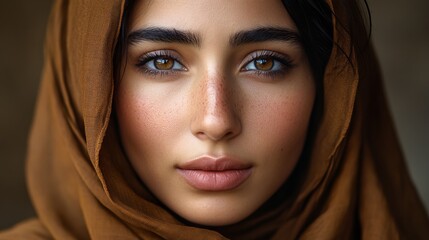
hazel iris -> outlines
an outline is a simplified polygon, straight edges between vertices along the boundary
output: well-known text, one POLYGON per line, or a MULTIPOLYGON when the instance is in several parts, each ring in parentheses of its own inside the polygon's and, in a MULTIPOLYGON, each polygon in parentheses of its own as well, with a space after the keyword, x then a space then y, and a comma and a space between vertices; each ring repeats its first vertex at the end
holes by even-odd
POLYGON ((268 71, 272 69, 274 65, 274 60, 271 58, 259 58, 261 59, 256 59, 254 63, 256 68, 257 69, 263 71, 268 71))
POLYGON ((171 70, 174 64, 174 59, 167 57, 161 57, 163 58, 158 58, 154 60, 154 66, 159 70, 171 70))

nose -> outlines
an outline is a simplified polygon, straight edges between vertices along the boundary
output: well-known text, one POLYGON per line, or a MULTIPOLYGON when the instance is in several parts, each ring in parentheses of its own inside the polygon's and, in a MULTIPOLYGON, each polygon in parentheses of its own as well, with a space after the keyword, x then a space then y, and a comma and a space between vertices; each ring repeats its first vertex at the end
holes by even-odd
POLYGON ((210 140, 215 142, 232 139, 241 133, 241 123, 237 96, 234 96, 234 85, 221 75, 222 74, 214 73, 201 78, 197 81, 192 101, 193 111, 193 116, 191 124, 191 130, 194 136, 202 140, 210 140))

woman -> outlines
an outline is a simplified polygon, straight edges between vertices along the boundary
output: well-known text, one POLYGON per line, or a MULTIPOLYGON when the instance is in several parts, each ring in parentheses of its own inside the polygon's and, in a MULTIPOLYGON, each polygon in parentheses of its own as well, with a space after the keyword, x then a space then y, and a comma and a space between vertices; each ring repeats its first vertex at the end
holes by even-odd
POLYGON ((0 235, 0 239, 227 239, 400 239, 423 239, 428 236, 429 222, 407 174, 386 106, 377 67, 356 1, 273 1, 118 1, 93 1, 85 5, 63 1, 56 2, 49 27, 45 70, 30 142, 28 165, 29 189, 38 217, 0 235))

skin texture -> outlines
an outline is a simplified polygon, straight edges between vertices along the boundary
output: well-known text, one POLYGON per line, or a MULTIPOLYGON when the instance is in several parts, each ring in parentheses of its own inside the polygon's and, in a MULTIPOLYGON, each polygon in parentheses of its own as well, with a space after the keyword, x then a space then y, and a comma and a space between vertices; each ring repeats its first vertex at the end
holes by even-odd
MULTIPOLYGON (((297 31, 293 22, 280 1, 238 0, 234 1, 224 0, 214 1, 158 0, 154 1, 137 1, 130 19, 129 32, 150 27, 172 28, 193 33, 201 38, 199 46, 174 42, 170 43, 159 41, 141 41, 129 45, 123 77, 118 85, 116 104, 117 114, 122 142, 129 160, 144 183, 165 205, 182 217, 197 224, 212 226, 229 225, 242 220, 251 214, 278 190, 291 173, 301 154, 315 97, 315 86, 307 59, 300 44, 289 41, 274 40, 231 46, 230 37, 238 32, 261 27, 279 27, 297 31), (218 157, 227 156, 252 166, 252 174, 238 187, 225 191, 203 191, 190 186, 177 171, 177 166, 203 155, 218 157), (263 51, 276 53, 289 59, 292 66, 279 73, 268 75, 272 70, 257 72, 252 56, 263 51), (157 74, 147 71, 150 62, 142 63, 145 54, 162 50, 162 54, 169 52, 168 60, 178 66, 178 71, 167 70, 157 74)), ((269 56, 264 58, 277 67, 283 64, 269 56)), ((166 59, 159 56, 156 60, 166 59)))

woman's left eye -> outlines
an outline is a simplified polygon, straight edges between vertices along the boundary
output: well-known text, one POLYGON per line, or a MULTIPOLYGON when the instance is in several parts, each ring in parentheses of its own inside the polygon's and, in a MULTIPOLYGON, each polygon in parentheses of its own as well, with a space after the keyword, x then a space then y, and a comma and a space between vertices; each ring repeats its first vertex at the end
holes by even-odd
POLYGON ((239 70, 242 72, 247 72, 252 74, 256 74, 259 76, 263 77, 267 76, 268 77, 283 76, 291 70, 294 66, 293 60, 288 55, 281 53, 269 50, 263 50, 259 51, 256 51, 247 56, 243 67, 239 70))
POLYGON ((243 68, 244 71, 261 71, 265 72, 270 71, 279 71, 283 69, 284 68, 284 64, 278 60, 277 60, 272 57, 260 57, 255 59, 254 59, 245 65, 243 68))

